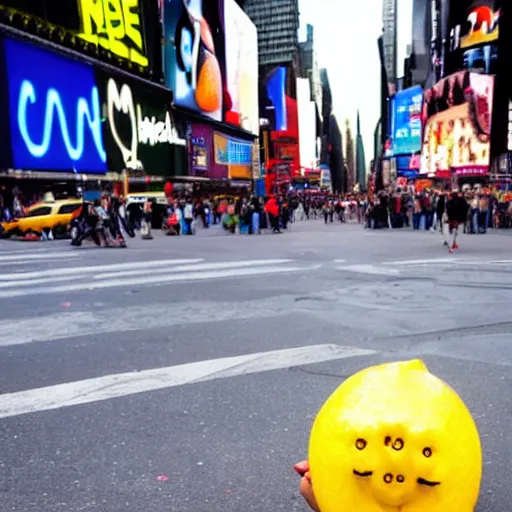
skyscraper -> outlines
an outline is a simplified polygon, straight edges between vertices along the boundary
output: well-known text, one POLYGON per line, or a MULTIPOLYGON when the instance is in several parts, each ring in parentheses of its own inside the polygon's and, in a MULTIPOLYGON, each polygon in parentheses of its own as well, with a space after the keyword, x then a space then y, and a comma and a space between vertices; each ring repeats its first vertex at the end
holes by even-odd
POLYGON ((298 0, 281 0, 277 2, 273 0, 245 0, 244 9, 258 29, 258 36, 259 62, 261 68, 296 63, 298 43, 299 13, 298 0))
POLYGON ((383 0, 383 38, 384 64, 386 71, 388 83, 389 94, 393 94, 395 89, 395 84, 397 76, 397 0, 383 0))
POLYGON ((366 189, 366 178, 367 172, 365 155, 364 144, 361 132, 359 110, 357 113, 356 144, 356 169, 355 176, 356 182, 360 184, 361 189, 366 189))
POLYGON ((355 180, 354 165, 354 140, 352 136, 352 132, 349 119, 345 120, 345 164, 346 184, 346 188, 347 192, 352 192, 355 180))

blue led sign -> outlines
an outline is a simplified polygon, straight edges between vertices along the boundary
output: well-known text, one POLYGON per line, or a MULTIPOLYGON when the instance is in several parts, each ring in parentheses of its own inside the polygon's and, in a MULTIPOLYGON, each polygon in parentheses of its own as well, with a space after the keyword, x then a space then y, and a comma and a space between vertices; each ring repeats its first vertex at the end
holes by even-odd
POLYGON ((393 112, 392 121, 393 127, 392 131, 393 143, 393 155, 410 155, 421 150, 421 136, 422 132, 421 117, 421 112, 423 95, 423 91, 421 87, 417 86, 398 92, 395 97, 393 103, 393 112))
POLYGON ((10 122, 13 162, 16 169, 77 171, 91 173, 103 173, 107 171, 107 158, 103 141, 101 108, 99 94, 92 67, 66 58, 30 44, 11 39, 5 39, 9 92, 10 122))

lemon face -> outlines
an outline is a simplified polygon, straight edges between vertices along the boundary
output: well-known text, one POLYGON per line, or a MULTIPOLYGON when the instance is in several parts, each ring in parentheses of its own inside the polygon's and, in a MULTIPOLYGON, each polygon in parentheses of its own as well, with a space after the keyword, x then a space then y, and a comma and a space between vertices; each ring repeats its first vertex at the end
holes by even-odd
POLYGON ((314 493, 322 512, 473 512, 478 499, 482 470, 482 454, 478 431, 469 411, 460 398, 448 385, 430 373, 421 361, 391 363, 365 369, 346 380, 330 397, 321 409, 314 423, 310 439, 309 460, 314 493))

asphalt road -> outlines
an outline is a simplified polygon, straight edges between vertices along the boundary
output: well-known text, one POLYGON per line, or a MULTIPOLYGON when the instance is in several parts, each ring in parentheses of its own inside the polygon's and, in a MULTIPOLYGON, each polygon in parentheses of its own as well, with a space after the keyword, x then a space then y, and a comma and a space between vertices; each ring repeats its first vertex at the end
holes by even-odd
POLYGON ((371 232, 354 225, 327 225, 314 221, 295 225, 284 235, 228 236, 215 229, 199 232, 196 237, 167 238, 159 235, 152 241, 132 240, 128 249, 71 248, 66 242, 0 242, 0 510, 30 512, 221 512, 306 511, 297 491, 298 478, 292 471, 293 463, 305 457, 311 424, 321 404, 347 376, 373 363, 419 357, 462 395, 478 423, 485 454, 484 478, 478 512, 509 512, 512 498, 509 476, 512 472, 511 300, 512 296, 512 238, 508 233, 461 237, 459 252, 448 256, 439 234, 404 231, 371 232))

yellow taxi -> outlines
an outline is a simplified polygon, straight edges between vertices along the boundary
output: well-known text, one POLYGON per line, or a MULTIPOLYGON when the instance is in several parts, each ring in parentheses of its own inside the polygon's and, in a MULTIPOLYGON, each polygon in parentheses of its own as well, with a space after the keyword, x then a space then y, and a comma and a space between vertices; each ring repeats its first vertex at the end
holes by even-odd
POLYGON ((68 199, 45 202, 45 201, 37 203, 26 209, 24 217, 8 222, 4 222, 2 225, 4 231, 3 236, 20 235, 24 235, 28 233, 40 234, 44 231, 52 230, 54 235, 66 233, 73 218, 78 215, 83 203, 81 199, 68 199))

